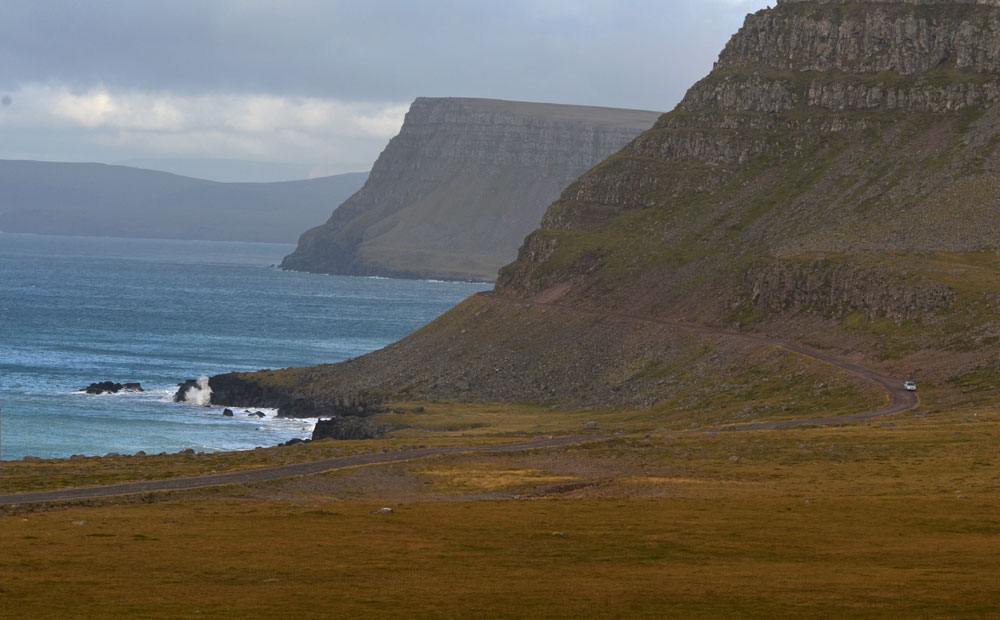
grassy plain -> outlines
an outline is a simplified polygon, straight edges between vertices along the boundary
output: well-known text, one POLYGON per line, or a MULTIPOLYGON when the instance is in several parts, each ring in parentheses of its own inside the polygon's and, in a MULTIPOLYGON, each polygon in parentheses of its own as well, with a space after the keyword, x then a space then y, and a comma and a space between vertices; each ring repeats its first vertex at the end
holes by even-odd
MULTIPOLYGON (((739 433, 628 432, 628 414, 554 411, 565 430, 593 417, 601 427, 624 423, 625 434, 609 441, 568 448, 504 454, 461 454, 272 482, 7 512, 0 523, 0 607, 8 617, 63 618, 321 618, 376 617, 437 618, 994 618, 1000 615, 1000 476, 1000 411, 982 408, 945 411, 924 408, 870 425, 739 433), (374 514, 383 505, 393 508, 392 514, 374 514)), ((496 434, 467 435, 479 429, 441 431, 438 441, 500 441, 535 428, 526 411, 496 434)), ((429 402, 425 413, 445 425, 500 415, 488 407, 435 411, 429 402)), ((309 446, 256 451, 257 458, 294 458, 297 450, 327 450, 323 441, 309 446)), ((369 449, 395 449, 414 437, 369 443, 369 449)))
POLYGON ((555 411, 532 405, 461 404, 452 402, 431 403, 395 403, 392 409, 401 412, 380 414, 376 419, 379 424, 391 424, 403 427, 388 437, 375 441, 317 441, 285 447, 273 447, 244 451, 190 454, 174 454, 56 459, 40 461, 0 461, 0 483, 3 493, 29 492, 203 475, 312 461, 369 452, 385 452, 432 446, 437 447, 502 444, 523 442, 525 438, 568 433, 588 435, 583 425, 588 420, 600 420, 606 429, 609 424, 621 430, 636 429, 637 419, 631 412, 591 411, 555 411))

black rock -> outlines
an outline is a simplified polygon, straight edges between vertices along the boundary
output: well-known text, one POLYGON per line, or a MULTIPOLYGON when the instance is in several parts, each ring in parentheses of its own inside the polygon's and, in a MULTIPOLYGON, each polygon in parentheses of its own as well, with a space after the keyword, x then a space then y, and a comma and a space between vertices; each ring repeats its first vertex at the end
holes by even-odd
POLYGON ((234 416, 234 412, 230 409, 226 408, 223 412, 222 415, 226 417, 232 417, 234 416))
POLYGON ((335 417, 328 420, 318 420, 315 425, 312 436, 313 440, 325 439, 354 440, 376 439, 385 435, 396 428, 391 425, 380 425, 368 418, 352 416, 346 417, 335 417))
POLYGON ((140 392, 144 391, 139 382, 125 383, 117 383, 110 381, 106 381, 98 383, 93 383, 79 391, 91 394, 118 393, 119 392, 140 392))
POLYGON ((189 389, 199 387, 196 379, 190 379, 178 384, 178 389, 173 398, 173 402, 186 402, 186 394, 189 389))

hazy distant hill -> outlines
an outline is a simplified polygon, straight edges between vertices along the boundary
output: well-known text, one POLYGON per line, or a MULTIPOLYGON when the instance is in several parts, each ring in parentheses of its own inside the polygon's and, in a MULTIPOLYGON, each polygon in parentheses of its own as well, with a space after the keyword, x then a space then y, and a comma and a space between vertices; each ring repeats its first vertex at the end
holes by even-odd
POLYGON ((302 230, 328 219, 330 211, 363 186, 368 173, 353 173, 308 180, 270 183, 221 183, 143 169, 90 163, 66 163, 0 160, 0 230, 7 232, 78 235, 242 241, 294 242, 302 230))
POLYGON ((336 274, 493 280, 500 266, 512 260, 525 236, 538 226, 547 205, 577 176, 621 148, 654 123, 660 113, 637 110, 463 98, 418 98, 413 102, 401 130, 380 155, 364 188, 336 211, 326 224, 303 233, 296 252, 285 259, 283 268, 336 274))
POLYGON ((183 176, 229 183, 252 182, 256 183, 293 181, 318 177, 312 173, 314 166, 307 163, 289 163, 212 158, 134 158, 110 163, 117 165, 166 172, 183 176))

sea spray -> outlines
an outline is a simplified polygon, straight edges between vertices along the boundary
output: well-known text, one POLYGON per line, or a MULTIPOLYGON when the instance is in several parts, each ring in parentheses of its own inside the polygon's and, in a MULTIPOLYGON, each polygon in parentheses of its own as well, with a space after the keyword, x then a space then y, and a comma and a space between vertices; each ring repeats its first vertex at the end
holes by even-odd
POLYGON ((209 406, 212 390, 209 384, 209 378, 206 376, 200 376, 195 385, 187 389, 184 395, 184 400, 189 403, 200 406, 209 406))

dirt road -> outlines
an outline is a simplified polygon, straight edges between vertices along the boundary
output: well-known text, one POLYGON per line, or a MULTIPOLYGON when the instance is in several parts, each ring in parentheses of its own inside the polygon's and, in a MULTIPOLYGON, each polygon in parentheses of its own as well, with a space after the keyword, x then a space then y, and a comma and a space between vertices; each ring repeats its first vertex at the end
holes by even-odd
POLYGON ((526 450, 557 447, 608 439, 604 436, 586 437, 558 437, 506 445, 433 448, 427 448, 385 453, 369 453, 295 464, 201 476, 128 483, 112 485, 20 494, 0 495, 0 505, 9 505, 57 501, 90 499, 131 494, 176 490, 187 490, 215 486, 264 482, 289 477, 315 474, 354 467, 405 461, 439 455, 476 452, 489 453, 526 450))
POLYGON ((920 403, 917 394, 904 388, 903 380, 887 376, 835 355, 809 348, 803 345, 756 334, 740 332, 701 325, 683 323, 628 313, 582 308, 532 300, 498 297, 488 291, 478 294, 498 301, 540 307, 566 312, 620 318, 665 326, 708 336, 734 338, 766 345, 775 346, 824 362, 881 386, 889 393, 890 401, 885 408, 845 416, 765 422, 699 429, 691 432, 702 432, 710 430, 740 431, 781 429, 802 426, 840 424, 869 420, 886 415, 903 412, 914 408, 920 403))

